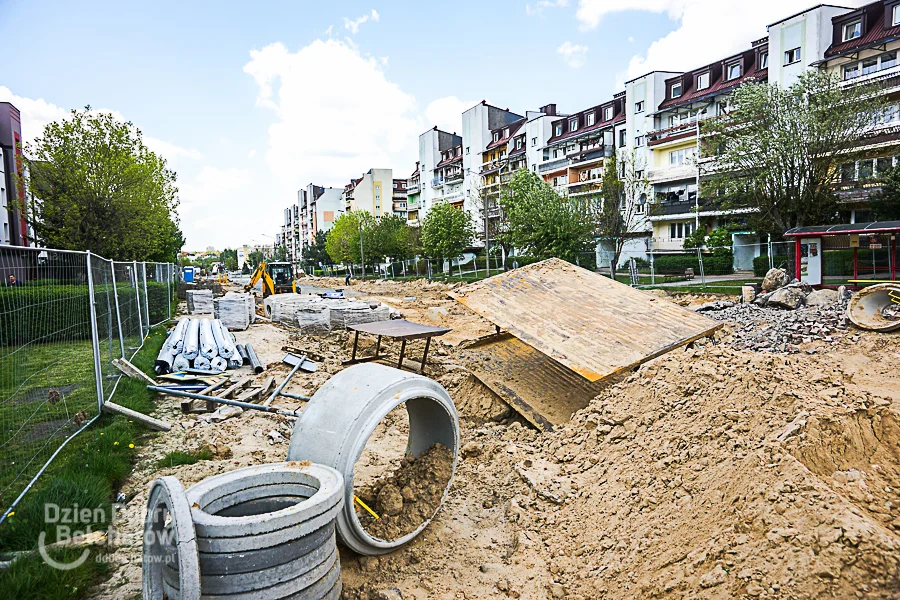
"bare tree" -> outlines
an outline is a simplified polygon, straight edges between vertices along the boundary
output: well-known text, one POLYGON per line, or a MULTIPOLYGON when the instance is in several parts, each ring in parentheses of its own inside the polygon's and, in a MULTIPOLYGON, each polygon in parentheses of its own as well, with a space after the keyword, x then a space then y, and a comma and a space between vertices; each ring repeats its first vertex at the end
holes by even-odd
POLYGON ((613 255, 611 276, 615 278, 615 269, 627 241, 645 233, 649 226, 647 219, 648 196, 651 188, 648 180, 644 175, 645 171, 643 161, 633 152, 620 155, 615 152, 605 161, 597 222, 597 235, 601 243, 609 247, 613 255))

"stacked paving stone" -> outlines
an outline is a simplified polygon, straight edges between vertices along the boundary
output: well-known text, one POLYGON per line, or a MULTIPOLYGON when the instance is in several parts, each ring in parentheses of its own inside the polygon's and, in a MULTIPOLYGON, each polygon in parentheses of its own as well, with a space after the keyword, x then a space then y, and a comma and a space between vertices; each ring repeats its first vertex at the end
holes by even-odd
POLYGON ((228 292, 225 296, 214 300, 214 317, 220 320, 225 327, 230 330, 246 330, 255 319, 255 300, 252 294, 244 293, 228 292))
POLYGON ((191 314, 209 314, 213 313, 213 294, 212 290, 187 290, 186 296, 188 311, 191 314))

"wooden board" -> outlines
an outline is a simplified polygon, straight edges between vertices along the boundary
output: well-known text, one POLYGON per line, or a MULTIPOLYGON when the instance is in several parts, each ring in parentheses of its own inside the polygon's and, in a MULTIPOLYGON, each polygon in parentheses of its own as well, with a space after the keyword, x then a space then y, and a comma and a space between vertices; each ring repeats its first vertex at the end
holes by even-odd
POLYGON ((569 421, 573 413, 587 406, 602 386, 597 383, 590 383, 573 371, 509 334, 502 334, 482 339, 460 350, 458 355, 463 365, 484 384, 538 429, 548 431, 569 421))
POLYGON ((591 382, 599 381, 713 332, 723 324, 672 303, 558 259, 550 259, 472 284, 450 294, 455 299, 547 356, 559 362, 591 382))

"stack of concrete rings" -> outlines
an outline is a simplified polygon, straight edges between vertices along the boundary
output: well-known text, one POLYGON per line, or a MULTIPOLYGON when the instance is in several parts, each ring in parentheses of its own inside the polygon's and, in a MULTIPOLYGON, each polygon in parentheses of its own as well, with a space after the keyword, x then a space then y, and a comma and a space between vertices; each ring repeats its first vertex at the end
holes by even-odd
POLYGON ((335 519, 344 503, 343 478, 336 469, 307 462, 288 462, 248 467, 208 478, 184 491, 173 477, 160 478, 151 486, 144 536, 143 600, 161 600, 166 597, 184 600, 223 600, 338 599, 341 593, 340 567, 335 534, 335 519))
POLYGON ((409 433, 405 456, 415 458, 438 442, 451 450, 453 455, 453 468, 440 502, 445 500, 457 465, 459 446, 459 422, 455 405, 446 390, 437 382, 426 377, 378 364, 366 363, 348 367, 329 379, 312 397, 294 427, 288 452, 288 460, 308 460, 335 468, 342 473, 344 481, 344 505, 336 520, 337 533, 343 543, 358 554, 375 555, 388 553, 410 542, 428 526, 434 515, 423 521, 414 531, 394 540, 382 540, 369 534, 359 520, 354 503, 354 467, 377 425, 396 407, 404 403, 409 417, 409 433))

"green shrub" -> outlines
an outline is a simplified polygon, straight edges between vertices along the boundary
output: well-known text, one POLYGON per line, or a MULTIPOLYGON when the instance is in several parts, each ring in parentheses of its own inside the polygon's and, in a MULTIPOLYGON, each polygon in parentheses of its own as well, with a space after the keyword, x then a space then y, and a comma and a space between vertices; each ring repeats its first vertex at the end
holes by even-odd
MULTIPOLYGON (((769 255, 761 255, 753 258, 753 269, 755 277, 765 277, 770 268, 769 255)), ((789 264, 789 257, 786 255, 775 255, 773 258, 773 264, 778 268, 786 268, 789 264)))
POLYGON ((844 250, 831 250, 823 252, 823 272, 825 276, 852 276, 854 272, 853 257, 853 249, 846 249, 844 250))
MULTIPOLYGON (((664 272, 675 272, 682 273, 689 268, 694 270, 695 275, 700 276, 699 258, 695 255, 662 255, 656 257, 654 261, 655 271, 659 273, 664 272)), ((733 273, 733 256, 730 252, 721 256, 703 255, 704 275, 725 275, 733 273)))

